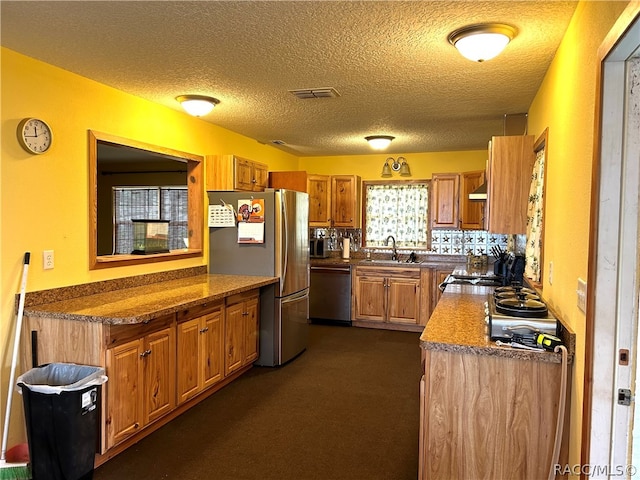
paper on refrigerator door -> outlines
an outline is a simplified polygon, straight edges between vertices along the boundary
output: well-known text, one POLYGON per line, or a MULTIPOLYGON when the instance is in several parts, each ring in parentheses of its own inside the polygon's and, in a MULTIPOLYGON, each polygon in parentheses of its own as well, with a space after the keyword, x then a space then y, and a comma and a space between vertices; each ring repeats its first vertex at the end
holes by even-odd
POLYGON ((211 227, 234 227, 236 223, 235 213, 231 205, 223 205, 209 205, 208 226, 211 227))
POLYGON ((264 228, 265 224, 262 222, 258 223, 242 222, 238 222, 238 243, 264 243, 264 228))

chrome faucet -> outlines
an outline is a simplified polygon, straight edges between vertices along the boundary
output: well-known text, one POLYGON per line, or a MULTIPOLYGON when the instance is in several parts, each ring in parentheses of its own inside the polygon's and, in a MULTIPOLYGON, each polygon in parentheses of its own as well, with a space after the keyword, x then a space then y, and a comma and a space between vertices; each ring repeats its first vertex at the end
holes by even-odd
POLYGON ((396 242, 395 238, 391 235, 389 235, 384 242, 385 246, 388 246, 389 243, 389 239, 391 239, 393 243, 392 244, 392 260, 398 260, 398 257, 396 247, 396 242))

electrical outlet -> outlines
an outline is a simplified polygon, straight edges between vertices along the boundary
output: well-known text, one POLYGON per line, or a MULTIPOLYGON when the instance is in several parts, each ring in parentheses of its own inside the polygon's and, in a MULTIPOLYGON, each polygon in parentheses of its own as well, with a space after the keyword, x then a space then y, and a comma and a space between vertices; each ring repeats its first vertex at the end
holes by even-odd
POLYGON ((585 281, 578 277, 577 296, 577 305, 580 310, 584 313, 586 313, 586 305, 587 285, 585 281))
POLYGON ((552 284, 553 284, 553 261, 549 262, 548 278, 550 286, 552 284))
POLYGON ((54 267, 54 251, 52 250, 46 250, 44 251, 43 252, 43 269, 53 269, 54 267))

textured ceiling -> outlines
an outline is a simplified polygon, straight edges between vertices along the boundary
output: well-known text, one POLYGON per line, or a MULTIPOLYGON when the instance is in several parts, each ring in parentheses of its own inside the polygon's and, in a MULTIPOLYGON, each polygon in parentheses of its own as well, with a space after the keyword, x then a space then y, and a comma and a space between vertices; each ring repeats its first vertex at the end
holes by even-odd
POLYGON ((548 1, 413 1, 69 1, 0 1, 2 46, 154 102, 179 110, 175 96, 188 93, 210 95, 222 101, 204 120, 263 142, 285 141, 281 149, 300 156, 372 154, 363 137, 374 133, 396 136, 387 153, 485 149, 490 136, 503 134, 503 115, 527 112, 578 2, 548 1), (485 22, 507 23, 519 29, 518 35, 499 57, 477 64, 461 57, 447 41, 447 34, 461 26, 485 22), (288 90, 333 86, 341 96, 336 98, 299 100, 288 90))

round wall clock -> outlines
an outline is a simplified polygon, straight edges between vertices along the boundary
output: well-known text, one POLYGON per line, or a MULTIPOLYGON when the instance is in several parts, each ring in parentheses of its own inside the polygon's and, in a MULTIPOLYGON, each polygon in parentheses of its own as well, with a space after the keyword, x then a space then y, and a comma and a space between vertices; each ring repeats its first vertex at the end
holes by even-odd
POLYGON ((20 144, 27 152, 35 154, 42 154, 50 149, 52 142, 52 131, 49 125, 42 120, 34 118, 25 118, 18 124, 18 139, 20 144))

